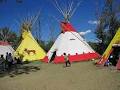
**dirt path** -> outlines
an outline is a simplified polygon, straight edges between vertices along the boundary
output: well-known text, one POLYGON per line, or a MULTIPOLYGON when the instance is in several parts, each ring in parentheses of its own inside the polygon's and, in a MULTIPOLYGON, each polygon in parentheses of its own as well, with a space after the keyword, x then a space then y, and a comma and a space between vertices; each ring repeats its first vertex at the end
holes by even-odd
POLYGON ((7 76, 0 78, 0 90, 120 90, 120 72, 117 71, 109 68, 103 68, 97 67, 92 64, 92 62, 81 62, 77 63, 73 63, 72 66, 73 67, 64 68, 64 65, 62 64, 56 64, 58 65, 52 64, 44 64, 46 63, 39 64, 37 65, 41 67, 41 69, 36 72, 31 72, 28 74, 24 74, 18 75, 12 78, 8 76, 7 76))

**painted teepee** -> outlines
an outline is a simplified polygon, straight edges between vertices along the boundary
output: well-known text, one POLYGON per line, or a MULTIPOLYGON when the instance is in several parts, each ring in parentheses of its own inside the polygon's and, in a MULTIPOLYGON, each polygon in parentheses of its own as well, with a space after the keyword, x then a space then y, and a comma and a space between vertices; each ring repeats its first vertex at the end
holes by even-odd
MULTIPOLYGON (((76 31, 73 27, 69 22, 69 20, 72 15, 76 9, 76 7, 72 9, 73 1, 70 5, 69 3, 70 8, 69 6, 66 10, 62 10, 59 5, 57 1, 55 0, 55 3, 57 8, 60 12, 61 13, 63 14, 64 18, 64 22, 61 22, 60 24, 62 31, 61 31, 62 33, 60 34, 51 48, 48 52, 47 55, 44 60, 46 61, 44 62, 49 62, 53 61, 55 63, 60 63, 64 62, 63 52, 64 53, 65 53, 69 56, 69 60, 72 62, 77 61, 83 61, 92 59, 96 58, 100 57, 99 56, 88 44, 80 35, 80 34, 76 32, 76 31)), ((76 5, 78 8, 79 3, 76 5)))
MULTIPOLYGON (((98 63, 98 64, 102 65, 106 64, 105 63, 108 59, 110 55, 113 51, 113 47, 115 44, 119 44, 120 45, 120 27, 111 41, 107 48, 103 54, 102 57, 98 63)), ((119 46, 119 47, 120 47, 120 46, 119 46)))
POLYGON ((12 47, 8 42, 4 41, 0 41, 0 55, 4 55, 4 59, 6 56, 6 54, 7 52, 13 54, 14 53, 14 49, 12 47))
POLYGON ((19 56, 17 57, 22 56, 23 56, 23 61, 30 61, 42 59, 45 57, 46 53, 45 52, 39 45, 32 35, 30 31, 32 26, 32 23, 30 22, 24 22, 22 25, 21 32, 22 30, 22 39, 20 44, 16 50, 15 52, 15 56, 19 56))

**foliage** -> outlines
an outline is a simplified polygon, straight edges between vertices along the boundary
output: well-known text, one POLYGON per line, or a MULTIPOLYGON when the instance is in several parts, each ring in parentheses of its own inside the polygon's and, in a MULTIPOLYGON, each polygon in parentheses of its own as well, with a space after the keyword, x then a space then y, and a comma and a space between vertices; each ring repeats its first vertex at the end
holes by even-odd
POLYGON ((51 40, 47 42, 45 50, 46 50, 47 53, 49 49, 50 51, 50 49, 54 43, 54 41, 51 41, 51 40))
POLYGON ((5 28, 0 28, 0 40, 4 41, 8 41, 8 40, 12 35, 10 34, 12 34, 9 29, 8 27, 3 27, 5 28))
POLYGON ((18 42, 19 37, 15 34, 17 33, 12 32, 9 28, 10 27, 2 27, 4 28, 0 28, 0 40, 3 41, 7 41, 12 44, 14 48, 15 48, 18 42))
POLYGON ((49 40, 46 44, 45 41, 39 40, 37 38, 37 41, 42 48, 47 52, 49 51, 52 46, 54 42, 54 41, 49 40))
POLYGON ((95 42, 89 42, 91 41, 87 42, 96 52, 98 48, 97 46, 97 43, 95 42))
POLYGON ((45 50, 45 42, 41 40, 36 39, 39 45, 45 50))
POLYGON ((118 10, 119 6, 120 5, 116 3, 118 3, 117 0, 105 0, 105 4, 102 10, 102 11, 99 16, 98 19, 99 22, 96 28, 96 29, 95 33, 98 41, 97 46, 98 47, 100 47, 96 50, 101 54, 105 51, 106 47, 107 47, 114 36, 120 25, 119 17, 117 16, 120 11, 118 10))

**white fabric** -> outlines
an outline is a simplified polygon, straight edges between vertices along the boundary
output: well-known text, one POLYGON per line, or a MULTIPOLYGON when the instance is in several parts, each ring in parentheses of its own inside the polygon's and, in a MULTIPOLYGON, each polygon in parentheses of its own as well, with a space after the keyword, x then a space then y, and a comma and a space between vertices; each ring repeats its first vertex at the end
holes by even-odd
POLYGON ((13 56, 14 49, 9 45, 4 45, 6 46, 0 45, 0 55, 4 55, 4 59, 6 55, 6 52, 11 53, 13 56))
POLYGON ((49 60, 51 58, 52 54, 52 52, 54 52, 56 48, 57 50, 57 54, 56 52, 57 56, 59 56, 63 55, 63 53, 69 54, 72 55, 76 55, 76 53, 80 54, 92 52, 95 52, 88 44, 77 32, 64 32, 66 33, 61 33, 58 37, 53 45, 47 54, 49 60))

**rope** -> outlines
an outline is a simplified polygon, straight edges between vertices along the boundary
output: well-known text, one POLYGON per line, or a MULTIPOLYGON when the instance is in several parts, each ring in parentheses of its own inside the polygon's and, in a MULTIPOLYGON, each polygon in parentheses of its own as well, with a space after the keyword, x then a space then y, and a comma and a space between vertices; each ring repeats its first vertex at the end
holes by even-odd
POLYGON ((93 50, 88 44, 83 41, 78 38, 80 37, 77 37, 74 33, 70 32, 77 38, 79 39, 77 40, 79 40, 89 47, 89 50, 90 48, 93 52, 93 50))

